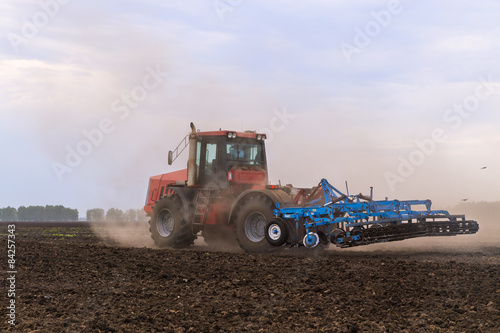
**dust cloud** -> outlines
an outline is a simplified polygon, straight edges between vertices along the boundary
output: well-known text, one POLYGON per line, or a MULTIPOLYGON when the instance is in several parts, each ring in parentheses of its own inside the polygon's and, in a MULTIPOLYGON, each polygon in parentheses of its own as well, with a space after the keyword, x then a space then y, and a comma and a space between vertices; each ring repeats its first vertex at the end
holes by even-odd
MULTIPOLYGON (((330 245, 327 251, 339 254, 347 254, 351 252, 376 253, 394 252, 403 253, 425 253, 434 252, 451 254, 455 253, 480 252, 487 252, 493 248, 500 249, 500 221, 497 208, 497 203, 483 203, 483 210, 479 210, 477 204, 461 205, 449 210, 453 214, 465 214, 468 220, 476 220, 479 224, 479 230, 476 234, 438 237, 423 237, 393 242, 381 243, 342 249, 330 245)), ((144 221, 136 222, 93 222, 92 227, 93 231, 106 245, 115 246, 140 248, 144 247, 158 249, 150 235, 148 222, 144 221)), ((235 236, 218 237, 216 241, 206 242, 203 236, 199 235, 194 243, 193 250, 216 252, 243 253, 236 241, 235 236)), ((292 251, 296 253, 301 251, 292 251)))
MULTIPOLYGON (((146 221, 125 221, 121 222, 93 222, 91 225, 94 235, 100 238, 103 243, 108 246, 113 246, 126 247, 159 249, 151 237, 149 229, 149 223, 146 221)), ((216 242, 206 242, 202 235, 198 235, 198 237, 194 242, 194 246, 190 247, 194 250, 216 252, 243 253, 243 251, 237 244, 235 236, 232 237, 228 236, 218 238, 216 242)))
POLYGON ((131 221, 123 222, 111 222, 93 222, 91 226, 95 235, 99 237, 105 245, 112 246, 130 247, 141 248, 145 247, 150 248, 157 248, 150 236, 149 225, 146 221, 130 222, 131 221))

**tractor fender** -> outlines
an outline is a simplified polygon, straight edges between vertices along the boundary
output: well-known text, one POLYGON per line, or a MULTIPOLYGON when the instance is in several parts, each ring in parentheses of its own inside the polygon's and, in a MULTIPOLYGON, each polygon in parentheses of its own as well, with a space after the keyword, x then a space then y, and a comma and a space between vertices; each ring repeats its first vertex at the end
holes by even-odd
POLYGON ((233 201, 227 223, 232 223, 234 219, 236 213, 241 205, 246 199, 248 197, 252 195, 258 194, 266 197, 272 201, 275 205, 279 202, 281 204, 293 203, 293 199, 284 191, 280 189, 271 189, 273 190, 265 189, 256 190, 250 189, 243 192, 233 201))
MULTIPOLYGON (((181 187, 169 187, 168 190, 172 191, 170 192, 169 192, 168 196, 172 196, 177 195, 181 201, 182 203, 182 210, 184 213, 184 218, 189 219, 190 219, 191 205, 191 204, 194 199, 195 193, 196 191, 191 188, 181 187)), ((167 197, 167 195, 163 197, 163 198, 167 197)))

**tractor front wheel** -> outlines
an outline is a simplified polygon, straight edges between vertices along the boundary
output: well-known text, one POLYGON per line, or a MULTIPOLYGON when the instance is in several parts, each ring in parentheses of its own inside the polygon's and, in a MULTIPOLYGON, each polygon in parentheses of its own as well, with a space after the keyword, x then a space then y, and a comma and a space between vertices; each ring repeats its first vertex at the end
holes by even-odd
POLYGON ((192 229, 190 224, 183 216, 179 207, 182 207, 180 200, 173 197, 168 197, 157 202, 153 209, 153 211, 150 222, 149 220, 151 236, 155 243, 157 245, 162 248, 166 247, 181 248, 192 245, 196 237, 192 232, 192 229))

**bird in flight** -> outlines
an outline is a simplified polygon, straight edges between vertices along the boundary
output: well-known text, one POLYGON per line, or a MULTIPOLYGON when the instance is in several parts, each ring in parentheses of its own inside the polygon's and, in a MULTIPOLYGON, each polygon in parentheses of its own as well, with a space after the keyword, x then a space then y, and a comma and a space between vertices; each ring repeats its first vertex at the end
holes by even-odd
POLYGON ((480 169, 482 170, 487 168, 487 166, 484 166, 480 169))
POLYGON ((466 199, 462 199, 462 201, 467 201, 468 199, 467 197, 466 199))

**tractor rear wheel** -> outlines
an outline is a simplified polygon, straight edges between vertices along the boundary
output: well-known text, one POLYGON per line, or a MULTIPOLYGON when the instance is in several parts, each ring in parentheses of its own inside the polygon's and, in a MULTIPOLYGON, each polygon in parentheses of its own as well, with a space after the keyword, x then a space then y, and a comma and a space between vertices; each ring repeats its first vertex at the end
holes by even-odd
POLYGON ((269 244, 265 237, 267 221, 273 217, 274 217, 274 205, 271 201, 264 197, 254 197, 245 201, 240 208, 236 216, 235 225, 236 223, 236 238, 241 248, 247 252, 269 252, 274 251, 279 248, 269 244))
POLYGON ((183 216, 181 210, 182 204, 178 198, 172 197, 168 197, 157 202, 153 209, 153 210, 150 222, 149 220, 151 236, 157 246, 162 248, 166 247, 181 248, 192 245, 197 235, 193 235, 191 225, 183 216))

